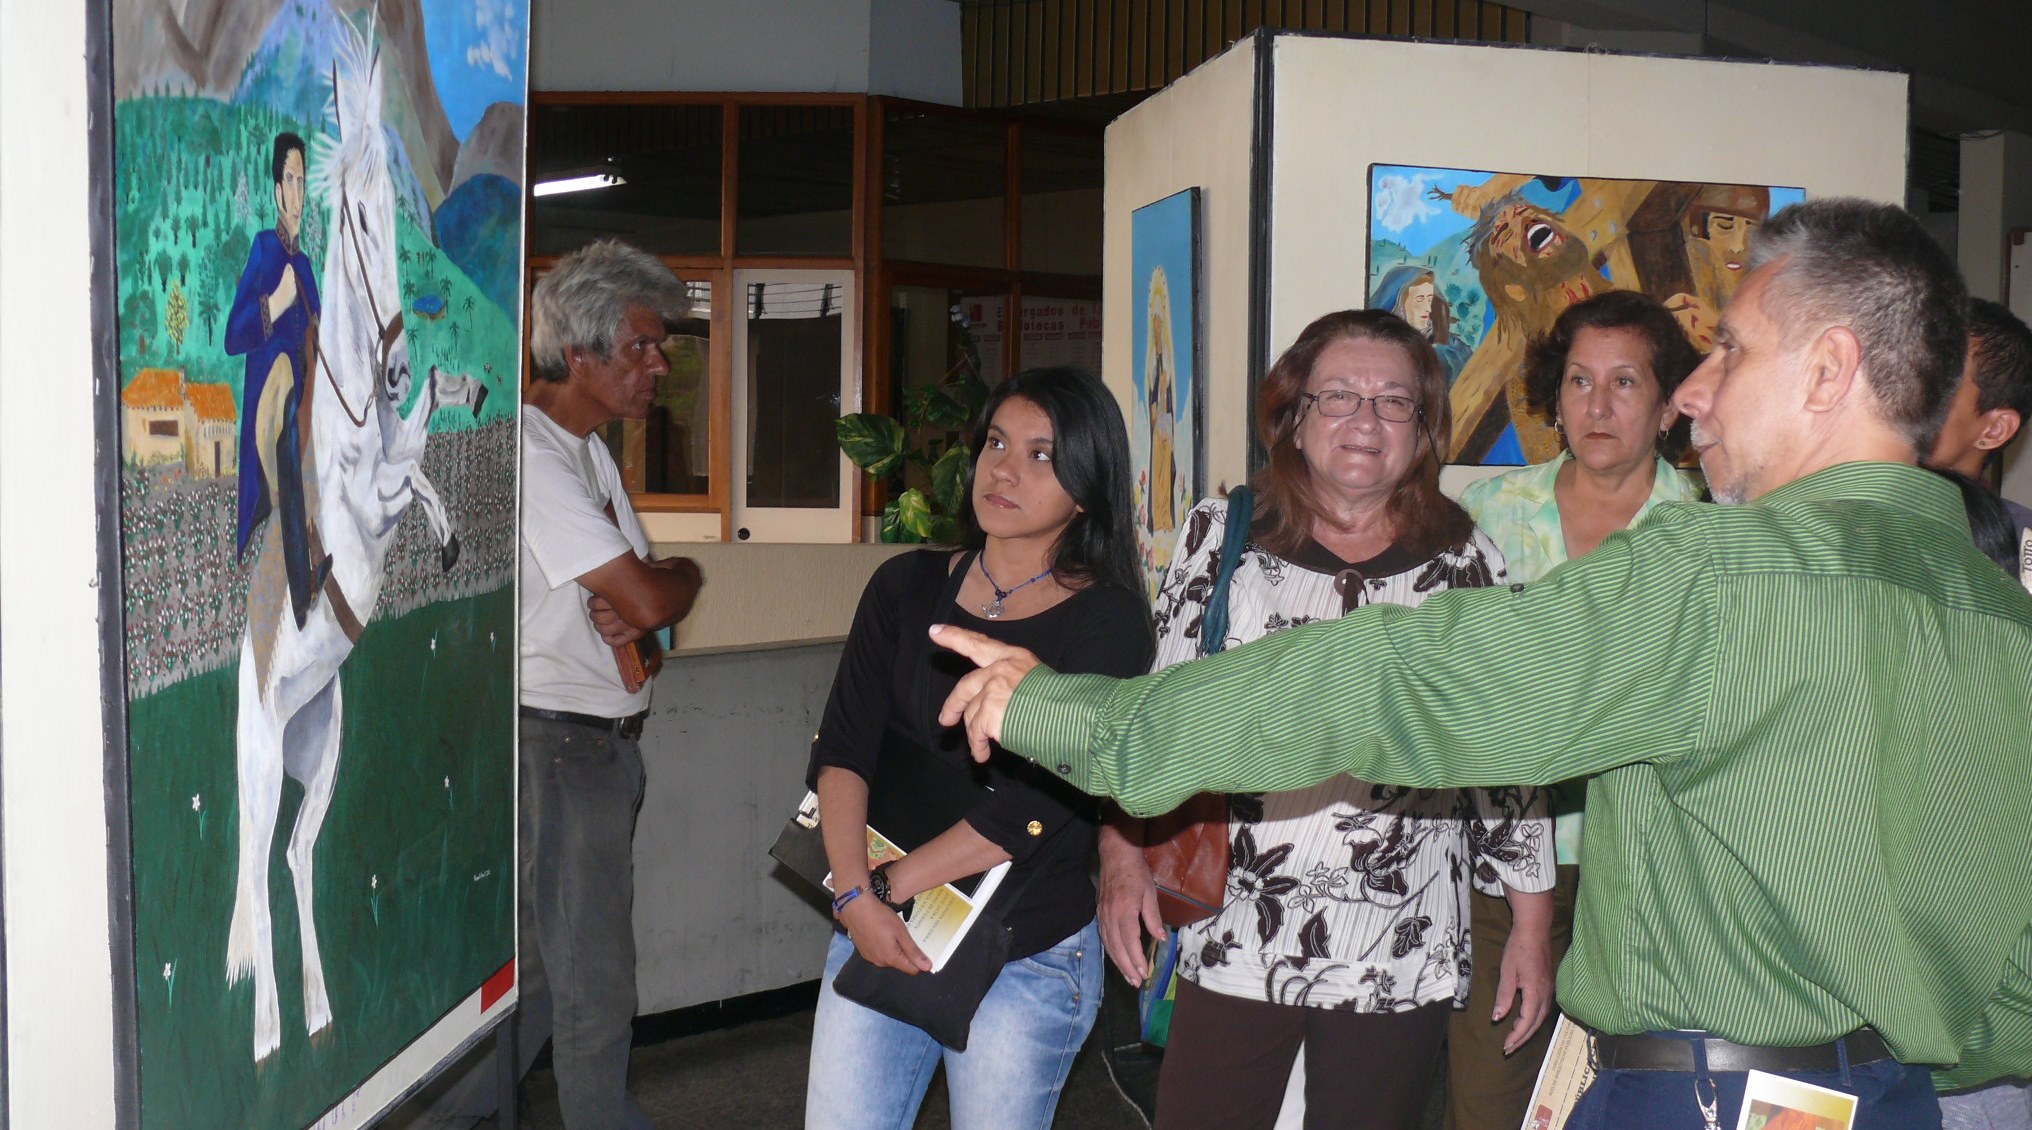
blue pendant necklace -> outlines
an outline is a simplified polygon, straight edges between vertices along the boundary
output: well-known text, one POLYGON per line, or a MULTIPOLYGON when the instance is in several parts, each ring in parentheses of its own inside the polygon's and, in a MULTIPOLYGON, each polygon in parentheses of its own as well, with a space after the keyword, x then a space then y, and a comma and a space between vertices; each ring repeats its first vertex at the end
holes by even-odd
POLYGON ((993 620, 1001 618, 1005 613, 1004 600, 1014 593, 1051 575, 1052 569, 1048 568, 1035 576, 1008 589, 1002 589, 988 571, 985 564, 985 551, 977 557, 977 563, 982 574, 989 584, 995 595, 992 601, 982 606, 982 613, 985 618, 993 620))

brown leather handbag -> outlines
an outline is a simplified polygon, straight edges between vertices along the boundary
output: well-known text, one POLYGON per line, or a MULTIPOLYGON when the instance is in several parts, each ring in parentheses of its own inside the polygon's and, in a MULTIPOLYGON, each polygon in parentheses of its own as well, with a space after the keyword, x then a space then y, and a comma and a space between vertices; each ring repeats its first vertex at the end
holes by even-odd
POLYGON ((1183 927, 1211 916, 1222 909, 1231 859, 1226 795, 1203 793, 1194 796, 1172 812, 1146 821, 1144 855, 1156 885, 1161 917, 1168 926, 1183 927))
MULTIPOLYGON (((1161 917, 1168 926, 1182 927, 1210 917, 1223 907, 1231 860, 1228 821, 1228 799, 1225 794, 1200 793, 1167 814, 1145 821, 1144 856, 1156 885, 1161 917)), ((1221 651, 1227 642, 1229 587, 1249 535, 1253 501, 1251 489, 1245 486, 1231 490, 1217 577, 1202 620, 1198 651, 1202 657, 1221 651)))

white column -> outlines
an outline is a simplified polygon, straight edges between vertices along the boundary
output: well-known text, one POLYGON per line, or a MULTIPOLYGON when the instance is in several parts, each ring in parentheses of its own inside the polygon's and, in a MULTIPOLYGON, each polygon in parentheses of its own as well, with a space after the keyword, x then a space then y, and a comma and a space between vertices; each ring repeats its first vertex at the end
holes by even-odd
POLYGON ((2003 299, 2006 237, 2013 228, 2032 227, 2032 137, 2011 131, 1998 131, 1987 135, 1964 138, 1960 147, 1959 261, 1973 295, 1994 300, 2003 299))
POLYGON ((110 945, 94 521, 117 522, 117 514, 95 515, 93 495, 95 449, 89 284, 86 3, 0 0, 0 796, 4 796, 4 870, 9 1110, 13 1127, 111 1127, 115 1117, 110 945))

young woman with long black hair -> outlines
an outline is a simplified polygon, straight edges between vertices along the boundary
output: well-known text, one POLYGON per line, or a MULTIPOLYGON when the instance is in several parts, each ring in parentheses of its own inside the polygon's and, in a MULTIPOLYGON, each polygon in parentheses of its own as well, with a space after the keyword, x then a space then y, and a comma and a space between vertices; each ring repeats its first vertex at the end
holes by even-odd
POLYGON ((1153 635, 1136 563, 1126 430, 1118 404, 1097 378, 1079 369, 1028 370, 995 390, 977 427, 963 546, 906 553, 882 565, 863 594, 812 753, 810 779, 818 795, 839 928, 831 943, 815 1023, 807 1097, 808 1128, 905 1128, 912 1124, 935 1067, 945 1063, 955 1130, 1048 1127, 1073 1058, 1094 1024, 1104 970, 1090 869, 1096 843, 1098 804, 1026 762, 1003 754, 975 771, 962 731, 938 726, 937 709, 969 664, 931 645, 926 630, 932 623, 954 623, 1030 649, 1058 670, 1125 676, 1148 670, 1153 635), (1011 930, 1008 960, 974 1014, 965 1051, 954 1051, 923 1030, 839 996, 833 981, 853 953, 875 965, 926 975, 931 967, 898 913, 918 892, 983 871, 1005 860, 1015 862, 993 904, 1011 930), (975 774, 964 817, 899 861, 870 868, 865 837, 871 800, 952 795, 953 774, 975 774))

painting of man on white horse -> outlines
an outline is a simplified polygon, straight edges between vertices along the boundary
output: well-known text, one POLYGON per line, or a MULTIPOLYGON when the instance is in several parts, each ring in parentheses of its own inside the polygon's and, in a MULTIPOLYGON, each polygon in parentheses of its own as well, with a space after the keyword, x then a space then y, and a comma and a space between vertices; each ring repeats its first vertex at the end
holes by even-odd
POLYGON ((140 1126, 360 1127, 430 1068, 421 1049, 460 1045, 515 1003, 515 572, 528 0, 112 0, 112 200, 119 373, 120 563, 127 815, 131 836, 132 993, 140 1126))
MULTIPOLYGON (((294 265, 282 266, 290 301, 277 304, 269 290, 260 314, 271 338, 296 328, 298 351, 264 349, 274 360, 264 389, 283 388, 283 406, 270 412, 252 383, 247 396, 280 422, 262 427, 243 467, 242 541, 246 541, 247 498, 270 489, 284 501, 301 491, 300 518, 286 500, 263 532, 240 651, 237 737, 239 854, 225 972, 229 984, 251 976, 255 991, 254 1059, 274 1053, 281 1041, 268 871, 286 774, 305 788, 287 849, 300 931, 305 1026, 314 1036, 332 1021, 314 911, 315 851, 340 765, 344 699, 340 668, 367 628, 383 583, 384 561, 399 521, 412 503, 420 507, 441 547, 444 568, 456 563, 458 543, 442 502, 421 467, 431 413, 446 406, 468 406, 477 418, 486 388, 468 377, 431 369, 426 386, 404 416, 413 383, 398 280, 394 193, 382 120, 382 68, 365 35, 352 37, 333 70, 330 114, 338 139, 320 139, 311 180, 324 201, 326 266, 323 286, 293 281, 294 265), (307 472, 300 485, 285 479, 296 462, 307 472)), ((291 208, 286 177, 300 173, 301 145, 278 160, 277 199, 286 221, 291 208)))

